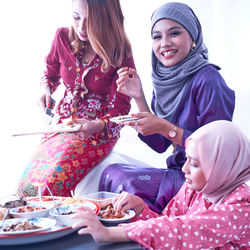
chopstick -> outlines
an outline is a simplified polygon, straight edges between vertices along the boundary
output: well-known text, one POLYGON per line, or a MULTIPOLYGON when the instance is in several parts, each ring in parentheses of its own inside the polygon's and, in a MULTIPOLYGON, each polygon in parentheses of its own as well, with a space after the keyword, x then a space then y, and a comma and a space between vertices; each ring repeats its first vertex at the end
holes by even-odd
POLYGON ((46 186, 53 200, 55 207, 57 205, 56 202, 56 201, 49 187, 48 186, 47 184, 46 186))

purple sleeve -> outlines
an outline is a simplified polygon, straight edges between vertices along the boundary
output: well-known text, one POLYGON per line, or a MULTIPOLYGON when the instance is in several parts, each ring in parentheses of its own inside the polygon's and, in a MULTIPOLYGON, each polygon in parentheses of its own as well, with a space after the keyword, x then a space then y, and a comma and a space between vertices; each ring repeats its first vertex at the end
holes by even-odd
MULTIPOLYGON (((210 66, 203 69, 194 77, 191 92, 190 99, 194 100, 194 105, 190 105, 187 109, 187 113, 190 114, 192 113, 196 115, 196 127, 192 128, 184 128, 183 139, 183 147, 185 144, 185 140, 196 130, 206 124, 213 121, 218 120, 227 120, 232 121, 235 104, 235 95, 234 91, 229 88, 226 84, 224 80, 216 68, 210 66)), ((189 124, 193 123, 190 119, 189 124)))
MULTIPOLYGON (((182 146, 184 147, 186 138, 188 138, 195 130, 208 123, 217 120, 232 120, 235 104, 235 93, 227 85, 217 69, 211 65, 208 65, 203 68, 193 76, 185 90, 175 116, 175 118, 178 122, 178 126, 184 130, 182 142, 182 146)), ((158 134, 146 136, 139 134, 139 138, 154 150, 160 153, 164 152, 170 146, 172 142, 166 138, 158 134)), ((153 92, 151 107, 154 112, 154 107, 155 97, 153 92)))

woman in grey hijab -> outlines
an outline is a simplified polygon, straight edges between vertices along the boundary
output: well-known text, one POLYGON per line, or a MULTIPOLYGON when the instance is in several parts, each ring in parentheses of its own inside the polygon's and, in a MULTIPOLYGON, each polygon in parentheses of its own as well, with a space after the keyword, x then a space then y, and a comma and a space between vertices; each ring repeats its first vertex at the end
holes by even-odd
POLYGON ((134 115, 138 120, 122 123, 134 127, 139 133, 139 138, 154 150, 160 153, 164 152, 173 144, 174 152, 166 159, 167 169, 151 168, 145 168, 141 166, 126 166, 122 164, 114 164, 107 167, 102 175, 99 188, 101 190, 115 192, 125 191, 142 197, 151 209, 160 213, 169 201, 178 191, 184 181, 184 176, 181 169, 186 159, 184 145, 185 140, 198 128, 210 122, 217 120, 232 120, 235 104, 235 94, 227 85, 219 72, 219 67, 209 62, 207 49, 203 41, 202 29, 199 20, 191 8, 185 4, 176 2, 169 2, 155 10, 151 18, 151 34, 153 42, 152 57, 152 68, 153 94, 151 106, 153 114, 150 110, 146 102, 139 77, 134 69, 123 68, 118 71, 119 77, 117 81, 119 91, 134 98, 140 112, 134 115))

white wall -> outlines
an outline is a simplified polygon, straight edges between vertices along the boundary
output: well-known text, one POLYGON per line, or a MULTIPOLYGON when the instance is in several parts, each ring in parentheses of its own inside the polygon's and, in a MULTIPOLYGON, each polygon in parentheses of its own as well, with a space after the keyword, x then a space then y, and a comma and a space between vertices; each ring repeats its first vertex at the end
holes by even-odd
MULTIPOLYGON (((21 0, 12 0, 10 1, 0 1, 0 20, 1 28, 0 51, 1 58, 0 62, 1 84, 0 100, 1 110, 1 154, 0 195, 6 193, 6 186, 12 193, 16 181, 39 141, 40 136, 13 138, 12 133, 18 128, 25 128, 33 124, 42 123, 44 117, 36 105, 36 101, 39 91, 39 84, 42 74, 44 58, 48 51, 57 26, 69 26, 71 18, 71 0, 21 0)), ((236 99, 235 122, 250 136, 250 119, 248 108, 250 104, 250 83, 248 71, 250 54, 249 46, 250 42, 250 19, 249 15, 250 1, 246 0, 187 0, 182 2, 188 3, 194 10, 199 18, 203 27, 204 40, 209 50, 210 61, 222 67, 221 73, 230 87, 236 91, 236 99)), ((132 44, 136 66, 142 80, 147 99, 150 100, 152 90, 150 77, 151 73, 150 57, 151 53, 150 22, 150 16, 155 8, 166 2, 165 0, 121 0, 125 18, 126 29, 132 44)), ((165 155, 161 155, 159 160, 157 155, 140 142, 132 128, 125 128, 122 132, 122 137, 116 148, 123 153, 141 159, 159 167, 164 166, 165 155)), ((133 102, 132 113, 138 110, 133 102)))

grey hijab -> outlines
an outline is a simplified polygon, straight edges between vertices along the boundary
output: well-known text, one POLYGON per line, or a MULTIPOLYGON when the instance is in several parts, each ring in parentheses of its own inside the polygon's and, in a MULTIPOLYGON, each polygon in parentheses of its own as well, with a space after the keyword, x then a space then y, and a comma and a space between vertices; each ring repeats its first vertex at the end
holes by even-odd
POLYGON ((192 78, 193 74, 200 70, 204 65, 210 64, 208 61, 208 52, 206 47, 203 42, 202 29, 198 19, 190 7, 185 4, 176 2, 171 2, 163 5, 157 9, 156 9, 151 18, 151 33, 156 22, 162 19, 171 19, 181 24, 190 34, 196 45, 194 49, 190 51, 187 57, 176 65, 168 67, 164 66, 156 57, 152 50, 152 75, 155 97, 155 111, 156 115, 169 121, 172 121, 183 93, 188 84, 188 81, 192 78))

